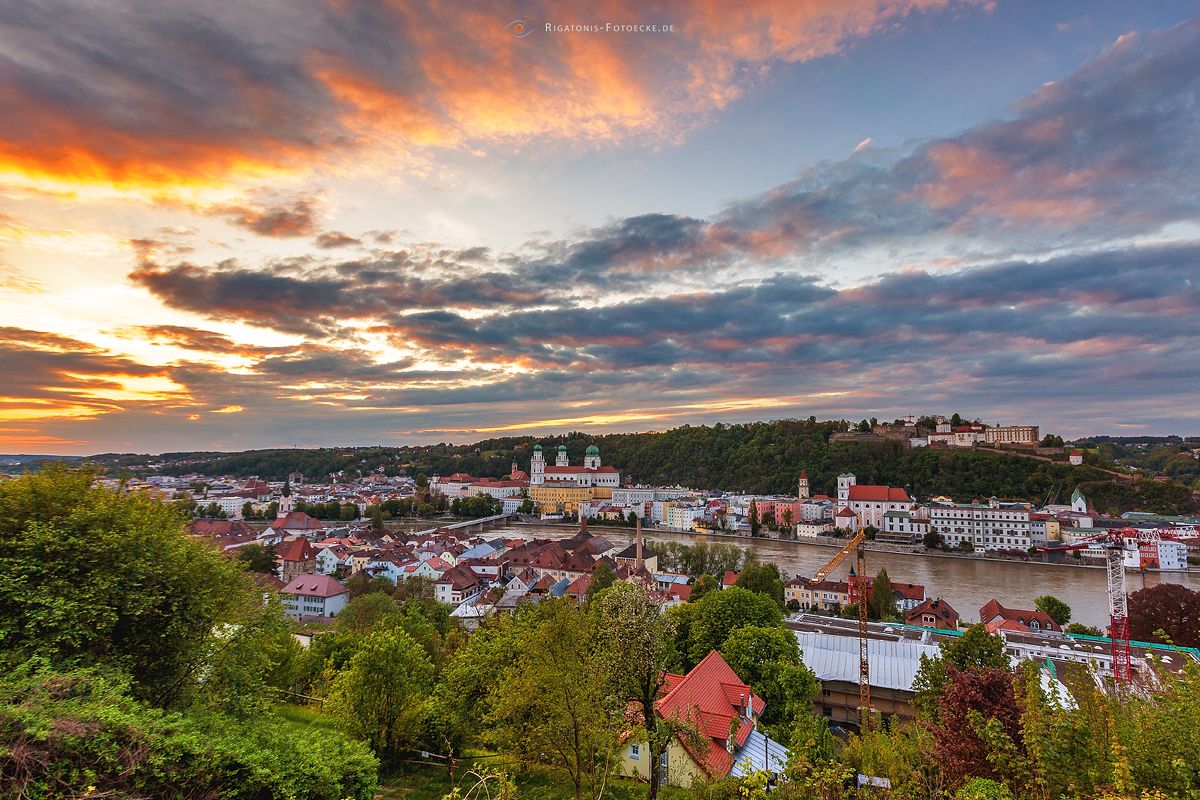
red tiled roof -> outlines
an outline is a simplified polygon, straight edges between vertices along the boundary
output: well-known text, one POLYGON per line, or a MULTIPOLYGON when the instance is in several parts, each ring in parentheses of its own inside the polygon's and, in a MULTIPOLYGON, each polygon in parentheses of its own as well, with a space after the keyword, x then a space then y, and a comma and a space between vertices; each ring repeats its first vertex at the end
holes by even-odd
POLYGON ((1061 630, 1060 626, 1049 615, 1039 611, 1033 610, 1009 609, 1002 606, 994 597, 986 603, 980 610, 980 619, 985 625, 998 617, 1016 622, 1028 629, 1031 622, 1037 621, 1042 630, 1061 630))
POLYGON ((929 613, 957 627, 959 615, 947 602, 939 597, 935 599, 926 599, 904 615, 907 623, 914 619, 918 621, 922 615, 929 613))
POLYGON ((319 521, 304 512, 293 511, 283 516, 279 517, 272 523, 271 527, 275 529, 304 530, 315 530, 324 527, 319 521))
POLYGON ((449 584, 453 590, 461 590, 469 588, 479 583, 481 579, 471 570, 465 566, 455 566, 444 573, 435 583, 440 584, 449 584))
POLYGON ((907 583, 892 582, 891 585, 894 593, 899 592, 904 599, 915 600, 922 600, 925 596, 925 587, 922 585, 907 583))
POLYGON ((725 747, 730 730, 734 730, 734 741, 737 746, 744 744, 752 729, 752 724, 743 716, 746 703, 750 703, 756 714, 766 707, 763 701, 754 695, 752 689, 741 681, 717 651, 713 650, 685 676, 667 674, 664 687, 665 692, 655 704, 660 715, 677 719, 690 719, 709 740, 707 748, 695 748, 681 735, 680 740, 694 760, 709 774, 715 776, 728 776, 735 759, 725 747))
POLYGON ((305 537, 296 537, 280 544, 277 549, 277 555, 282 561, 293 562, 306 562, 316 559, 316 552, 305 537))
POLYGON ((346 588, 334 578, 324 575, 302 575, 295 578, 281 590, 283 594, 315 596, 326 598, 336 596, 347 592, 346 588))
POLYGON ((854 485, 849 487, 849 499, 855 501, 888 502, 912 502, 912 499, 903 488, 885 486, 881 485, 854 485))

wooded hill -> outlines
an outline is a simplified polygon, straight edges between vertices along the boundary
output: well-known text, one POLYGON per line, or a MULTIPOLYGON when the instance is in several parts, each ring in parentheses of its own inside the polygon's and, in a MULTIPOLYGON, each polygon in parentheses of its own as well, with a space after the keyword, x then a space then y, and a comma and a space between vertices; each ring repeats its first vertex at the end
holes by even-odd
POLYGON ((234 453, 174 453, 153 457, 109 454, 92 460, 111 471, 145 472, 152 462, 157 472, 181 475, 191 472, 282 480, 291 472, 301 472, 309 482, 326 481, 333 472, 352 478, 382 468, 386 474, 432 475, 465 472, 485 478, 508 474, 513 461, 527 471, 534 444, 542 444, 552 462, 552 450, 565 443, 572 464, 581 464, 587 445, 598 444, 603 461, 640 483, 755 493, 794 494, 800 468, 807 469, 812 493, 836 494, 836 475, 852 471, 861 483, 880 483, 905 487, 920 499, 943 495, 963 500, 991 498, 1068 502, 1077 484, 1105 512, 1137 510, 1176 514, 1196 513, 1197 505, 1188 486, 1170 481, 1114 482, 1111 476, 1087 464, 1079 467, 978 450, 910 448, 903 442, 830 442, 831 434, 847 429, 846 421, 818 421, 812 418, 729 425, 685 426, 658 433, 569 434, 561 436, 493 438, 466 445, 439 444, 423 446, 263 450, 234 453))

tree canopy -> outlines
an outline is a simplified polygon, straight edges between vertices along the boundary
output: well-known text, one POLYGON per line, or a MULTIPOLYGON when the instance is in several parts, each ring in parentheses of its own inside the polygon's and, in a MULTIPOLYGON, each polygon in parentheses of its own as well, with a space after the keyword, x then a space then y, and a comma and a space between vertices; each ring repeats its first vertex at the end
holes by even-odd
POLYGON ((126 494, 95 487, 91 473, 55 467, 0 483, 0 657, 9 663, 38 655, 60 668, 107 665, 132 675, 136 692, 164 705, 175 700, 199 667, 215 625, 237 621, 249 589, 237 565, 212 548, 182 535, 182 519, 173 507, 137 494, 126 494))

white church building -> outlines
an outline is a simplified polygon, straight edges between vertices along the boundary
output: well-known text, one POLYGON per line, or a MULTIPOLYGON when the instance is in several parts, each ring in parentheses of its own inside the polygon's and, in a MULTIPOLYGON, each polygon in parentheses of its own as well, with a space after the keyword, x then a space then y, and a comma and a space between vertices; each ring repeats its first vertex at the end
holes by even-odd
POLYGON ((534 445, 529 480, 531 486, 537 486, 620 487, 620 472, 615 468, 602 465, 598 447, 592 444, 586 449, 583 466, 573 466, 569 464, 566 445, 560 445, 557 450, 555 465, 546 465, 542 445, 534 445))

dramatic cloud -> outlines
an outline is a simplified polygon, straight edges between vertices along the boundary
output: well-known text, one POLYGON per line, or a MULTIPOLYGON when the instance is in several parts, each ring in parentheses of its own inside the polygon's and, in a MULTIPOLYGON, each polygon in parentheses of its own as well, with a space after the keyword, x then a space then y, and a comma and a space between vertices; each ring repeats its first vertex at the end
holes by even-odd
POLYGON ((549 2, 492 6, 372 0, 276 2, 201 6, 168 1, 147 9, 134 2, 93 3, 54 0, 8 3, 0 18, 0 170, 16 174, 126 183, 207 182, 234 171, 300 168, 350 149, 381 145, 404 152, 428 146, 546 137, 597 142, 687 128, 688 123, 729 104, 765 65, 824 57, 915 12, 944 9, 950 0, 824 0, 791 4, 764 2, 666 2, 651 9, 629 0, 608 0, 579 16, 549 2), (599 34, 547 33, 545 23, 675 25, 671 33, 599 34), (517 17, 528 16, 534 33, 518 39, 505 26, 517 17))
POLYGON ((780 168, 780 185, 712 209, 632 198, 614 214, 607 198, 526 215, 525 194, 545 184, 555 154, 589 147, 640 165, 726 108, 747 114, 754 102, 733 104, 778 66, 845 52, 866 37, 934 20, 932 11, 983 4, 909 0, 644 4, 607 0, 578 20, 548 3, 485 9, 467 4, 349 0, 212 6, 93 4, 55 0, 0 9, 0 173, 34 225, 0 214, 0 299, 24 328, 0 329, 0 354, 12 377, 0 391, 0 444, 121 450, 415 440, 481 431, 658 428, 681 423, 794 415, 879 416, 952 409, 1079 434, 1130 424, 1157 431, 1195 426, 1200 353, 1200 136, 1200 21, 1124 36, 1077 69, 987 120, 896 147, 890 131, 856 130, 844 142, 847 158, 780 168), (83 191, 91 184, 139 185, 153 201, 154 223, 130 224, 125 194, 104 207, 83 191), (674 33, 623 35, 546 32, 545 23, 675 24, 674 33), (101 279, 76 286, 91 257, 104 265, 101 279), (534 32, 519 38, 504 26, 524 14, 534 32), (525 233, 497 245, 499 222, 525 233), (381 209, 373 186, 404 200, 381 209), (534 151, 539 158, 508 165, 504 157, 534 151))

